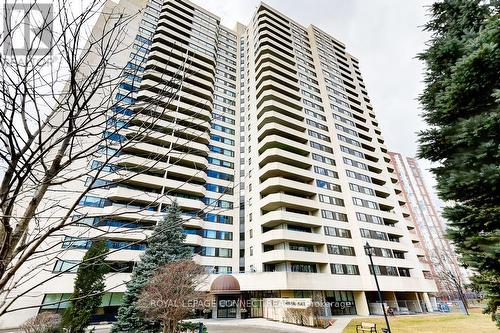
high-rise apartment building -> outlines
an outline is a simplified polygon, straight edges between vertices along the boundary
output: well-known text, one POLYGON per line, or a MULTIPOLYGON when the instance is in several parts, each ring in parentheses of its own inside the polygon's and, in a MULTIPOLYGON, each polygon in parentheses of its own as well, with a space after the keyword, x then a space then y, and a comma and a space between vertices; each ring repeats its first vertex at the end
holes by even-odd
POLYGON ((426 273, 429 278, 433 278, 442 297, 450 296, 457 293, 457 286, 454 277, 461 284, 465 283, 467 279, 465 272, 460 267, 453 247, 446 237, 446 224, 439 211, 425 183, 423 175, 416 159, 411 157, 404 157, 399 153, 389 152, 400 184, 403 191, 404 198, 407 203, 411 218, 415 226, 420 240, 426 254, 426 258, 421 258, 430 264, 430 271, 426 273))
MULTIPOLYGON (((24 306, 41 306, 9 314, 1 319, 3 327, 19 323, 19 317, 28 318, 40 311, 57 311, 64 308, 73 288, 74 266, 82 257, 96 231, 88 225, 114 230, 105 236, 111 249, 122 248, 106 259, 116 270, 108 275, 106 293, 97 320, 107 320, 115 314, 131 270, 147 243, 141 243, 174 199, 183 211, 186 242, 193 247, 194 259, 216 277, 232 275, 231 280, 211 286, 219 299, 234 298, 235 292, 245 299, 282 298, 312 298, 331 302, 325 309, 326 315, 379 313, 373 271, 377 273, 385 299, 393 308, 405 307, 413 312, 431 311, 428 293, 436 291, 434 281, 425 277, 430 266, 418 259, 426 256, 413 232, 414 226, 361 75, 358 60, 347 52, 344 44, 313 25, 306 27, 261 2, 247 26, 239 24, 234 30, 221 26, 219 17, 186 0, 121 0, 118 4, 108 3, 122 10, 146 8, 127 25, 127 40, 133 47, 125 49, 116 57, 115 65, 123 69, 124 78, 115 97, 121 103, 110 112, 110 121, 123 127, 119 134, 109 135, 109 144, 103 154, 116 153, 115 159, 104 169, 124 179, 112 188, 100 187, 82 199, 75 218, 85 217, 80 224, 69 228, 59 240, 64 252, 48 259, 38 278, 54 278, 29 292, 17 304, 24 306), (151 118, 157 117, 155 126, 137 140, 137 133, 151 118), (367 242, 374 247, 374 267, 370 266, 364 247, 367 242), (113 150, 130 137, 138 141, 119 151, 113 150), (234 286, 228 296, 218 287, 234 286), (126 117, 138 113, 132 123, 126 117)), ((240 307, 215 308, 214 317, 239 317, 240 307)), ((91 169, 103 164, 103 159, 98 157, 81 167, 91 169)), ((262 317, 262 308, 251 308, 249 314, 262 317)), ((86 179, 74 182, 73 190, 84 185, 86 179)))

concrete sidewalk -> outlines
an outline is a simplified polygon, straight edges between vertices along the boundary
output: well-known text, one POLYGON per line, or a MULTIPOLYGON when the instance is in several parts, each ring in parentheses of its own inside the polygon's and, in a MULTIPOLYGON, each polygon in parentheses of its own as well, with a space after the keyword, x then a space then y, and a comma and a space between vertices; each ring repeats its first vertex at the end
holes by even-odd
POLYGON ((261 318, 241 319, 201 319, 200 321, 206 325, 209 333, 223 333, 227 332, 250 333, 268 332, 273 333, 285 333, 289 332, 308 333, 317 333, 321 332, 330 333, 342 333, 343 330, 355 316, 341 316, 333 318, 335 321, 332 326, 325 329, 305 327, 273 321, 261 318))
MULTIPOLYGON (((332 326, 325 329, 304 327, 295 325, 272 321, 263 318, 239 319, 193 319, 192 322, 203 322, 208 328, 208 333, 260 333, 264 332, 269 333, 318 333, 322 332, 327 333, 342 333, 343 330, 353 318, 357 316, 340 316, 333 318, 335 321, 332 326)), ((93 328, 95 333, 109 333, 111 330, 111 324, 106 325, 98 325, 89 327, 89 330, 93 328)), ((22 331, 18 329, 7 329, 3 330, 0 330, 0 333, 18 333, 22 331)))

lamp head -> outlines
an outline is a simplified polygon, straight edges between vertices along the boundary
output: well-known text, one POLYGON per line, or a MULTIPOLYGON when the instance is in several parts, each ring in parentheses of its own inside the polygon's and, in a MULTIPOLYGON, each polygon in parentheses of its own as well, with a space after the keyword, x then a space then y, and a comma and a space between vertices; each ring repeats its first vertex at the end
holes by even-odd
POLYGON ((366 244, 364 246, 365 251, 367 255, 372 255, 373 253, 373 249, 367 241, 366 244))

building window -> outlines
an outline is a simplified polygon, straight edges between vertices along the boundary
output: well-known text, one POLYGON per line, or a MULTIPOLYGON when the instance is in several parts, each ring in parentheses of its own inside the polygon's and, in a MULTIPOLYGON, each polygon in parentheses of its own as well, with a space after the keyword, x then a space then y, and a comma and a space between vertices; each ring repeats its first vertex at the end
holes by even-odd
POLYGON ((315 264, 297 263, 292 263, 291 266, 291 271, 294 272, 317 273, 317 268, 315 264))
POLYGON ((202 248, 195 249, 195 253, 198 254, 202 256, 213 257, 223 257, 228 258, 232 257, 232 249, 225 248, 205 247, 200 247, 202 248))
POLYGON ((338 178, 338 173, 332 170, 331 170, 317 166, 314 166, 314 172, 321 175, 327 176, 333 178, 338 178))
POLYGON ((410 270, 411 269, 407 268, 398 267, 398 271, 400 276, 404 277, 408 277, 412 276, 410 274, 410 270))
POLYGON ((387 241, 388 239, 387 234, 383 232, 379 231, 371 230, 367 229, 363 229, 361 228, 360 230, 361 236, 365 238, 369 238, 374 239, 387 241))
POLYGON ((87 195, 87 196, 82 197, 82 198, 79 203, 82 206, 96 207, 100 207, 101 208, 105 206, 106 200, 106 199, 87 195))
POLYGON ((53 271, 53 272, 58 273, 56 272, 72 273, 76 273, 78 269, 80 261, 74 260, 57 260, 54 266, 53 271))
POLYGON ((69 307, 69 301, 68 301, 71 297, 72 293, 58 293, 56 294, 45 294, 42 303, 41 310, 54 310, 65 309, 69 307))
MULTIPOLYGON (((374 270, 377 275, 384 276, 399 276, 398 272, 398 268, 393 266, 383 266, 377 265, 373 266, 369 265, 370 273, 373 274, 374 270)), ((409 275, 409 270, 408 273, 409 275)))
POLYGON ((358 221, 366 222, 371 223, 383 225, 384 223, 382 218, 377 216, 357 212, 356 214, 358 221))
POLYGON ((357 265, 343 264, 332 263, 330 264, 331 272, 332 274, 347 275, 359 275, 359 269, 357 265))
POLYGON ((346 214, 342 213, 340 213, 328 210, 321 210, 321 216, 326 219, 334 220, 339 221, 348 222, 348 219, 346 214))
POLYGON ((327 249, 329 254, 342 255, 351 256, 355 256, 355 251, 353 247, 349 246, 338 245, 332 244, 327 244, 327 249))
POLYGON ((221 172, 214 171, 212 170, 208 170, 207 172, 207 176, 210 177, 219 179, 224 180, 230 181, 234 181, 234 177, 233 175, 221 172))
POLYGON ((325 291, 325 301, 331 304, 331 311, 332 315, 357 315, 354 299, 353 292, 347 291, 325 291))
POLYGON ((321 180, 317 179, 319 180, 316 180, 317 187, 327 189, 333 191, 341 192, 341 188, 340 185, 339 185, 321 180))
POLYGON ((229 216, 213 214, 211 213, 206 213, 203 219, 205 221, 217 223, 226 224, 233 224, 233 217, 229 216))
POLYGON ((375 196, 375 193, 373 189, 363 186, 358 185, 356 184, 350 183, 349 186, 351 190, 357 192, 373 196, 375 196))
POLYGON ((302 244, 294 243, 290 243, 289 245, 289 249, 293 251, 311 252, 315 252, 314 250, 314 246, 309 244, 302 244))
POLYGON ((345 206, 344 201, 343 199, 338 198, 331 196, 320 194, 319 195, 319 201, 321 202, 339 206, 345 206))
POLYGON ((374 209, 379 209, 378 203, 371 201, 354 197, 352 197, 354 205, 374 209))
POLYGON ((325 235, 335 237, 347 238, 351 238, 351 234, 350 230, 346 229, 339 228, 327 226, 324 226, 324 229, 325 235))
POLYGON ((317 161, 325 163, 331 165, 335 165, 335 161, 332 159, 328 157, 314 153, 313 152, 312 157, 313 159, 317 161))

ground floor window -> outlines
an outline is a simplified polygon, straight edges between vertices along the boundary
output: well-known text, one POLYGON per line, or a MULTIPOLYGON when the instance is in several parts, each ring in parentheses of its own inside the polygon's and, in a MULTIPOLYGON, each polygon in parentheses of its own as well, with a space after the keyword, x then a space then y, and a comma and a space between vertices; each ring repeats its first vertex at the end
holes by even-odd
MULTIPOLYGON (((104 293, 102 297, 101 304, 96 313, 92 315, 91 322, 114 321, 119 307, 122 303, 123 293, 104 293)), ((69 301, 71 297, 72 293, 57 293, 53 294, 45 294, 42 304, 40 308, 40 312, 56 312, 58 313, 62 312, 69 307, 69 301)))
POLYGON ((325 291, 325 299, 327 303, 329 303, 332 315, 356 315, 356 308, 354 300, 353 292, 349 291, 325 291))
POLYGON ((218 296, 217 299, 217 318, 236 318, 237 312, 237 307, 239 300, 239 296, 218 296))

